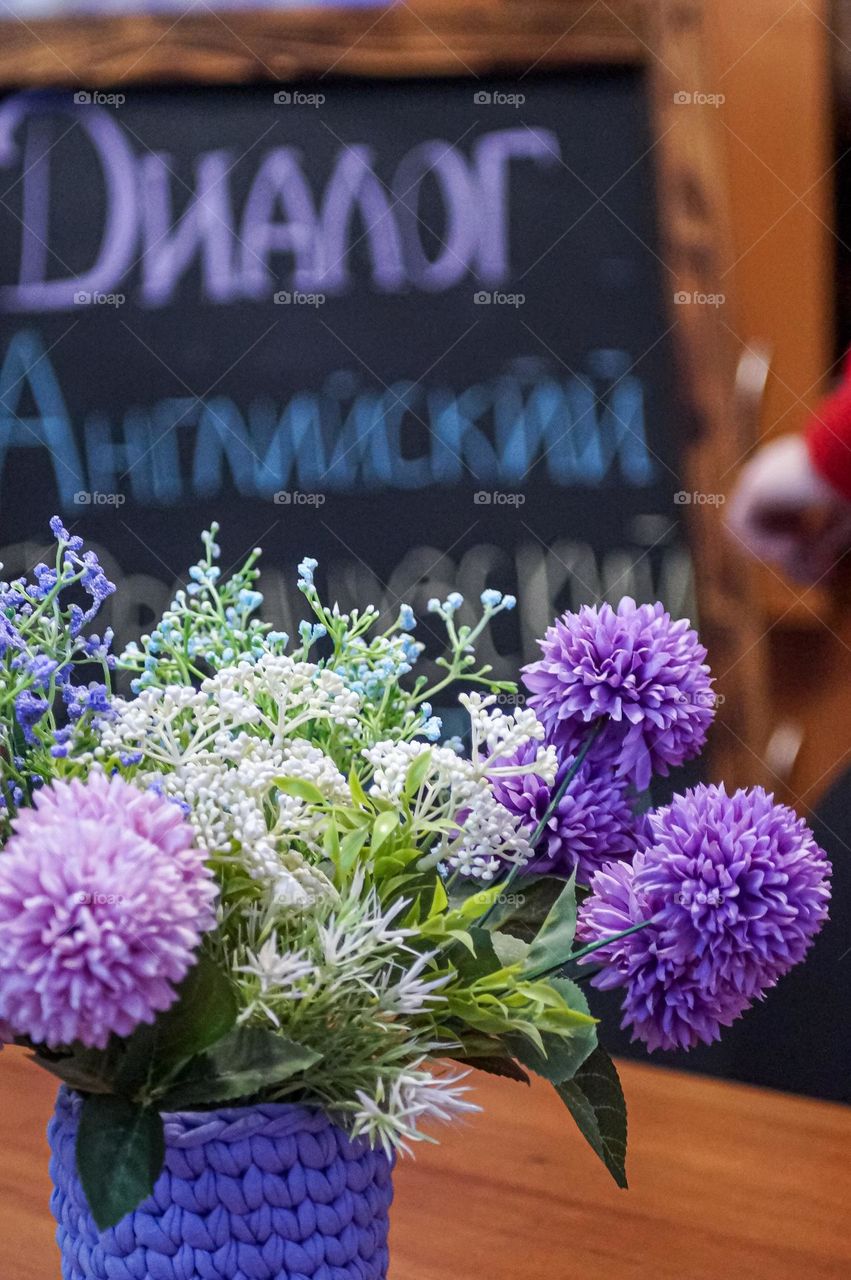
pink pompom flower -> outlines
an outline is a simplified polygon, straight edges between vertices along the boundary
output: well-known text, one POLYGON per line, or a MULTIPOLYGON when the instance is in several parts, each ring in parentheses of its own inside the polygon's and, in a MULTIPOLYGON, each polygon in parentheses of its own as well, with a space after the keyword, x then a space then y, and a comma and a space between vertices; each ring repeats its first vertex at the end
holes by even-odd
POLYGON ((55 1047, 78 1042, 90 1047, 105 1048, 111 1034, 128 1036, 140 1023, 150 1023, 176 1000, 175 987, 193 965, 202 934, 214 926, 216 887, 202 851, 195 847, 194 833, 175 802, 137 788, 117 776, 93 775, 86 781, 57 781, 35 794, 35 808, 19 812, 0 862, 0 1022, 35 1043, 55 1047))

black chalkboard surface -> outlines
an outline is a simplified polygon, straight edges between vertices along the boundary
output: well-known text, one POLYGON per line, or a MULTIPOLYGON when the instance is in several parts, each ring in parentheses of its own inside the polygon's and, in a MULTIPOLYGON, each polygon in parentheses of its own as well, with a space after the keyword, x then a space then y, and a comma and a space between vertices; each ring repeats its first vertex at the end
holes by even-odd
POLYGON ((303 554, 316 556, 340 604, 371 600, 390 609, 454 589, 476 597, 486 584, 517 592, 520 607, 498 638, 500 674, 512 674, 556 609, 607 596, 663 597, 676 612, 690 609, 690 569, 681 529, 680 456, 688 428, 675 394, 672 343, 674 278, 663 260, 655 191, 649 99, 642 70, 624 65, 505 80, 317 82, 281 87, 156 89, 15 95, 0 101, 0 304, 3 330, 0 374, 0 537, 8 570, 27 567, 55 509, 102 549, 123 586, 114 618, 123 639, 142 628, 195 557, 199 528, 220 519, 226 561, 262 542, 269 613, 287 629, 301 610, 293 572, 303 554))

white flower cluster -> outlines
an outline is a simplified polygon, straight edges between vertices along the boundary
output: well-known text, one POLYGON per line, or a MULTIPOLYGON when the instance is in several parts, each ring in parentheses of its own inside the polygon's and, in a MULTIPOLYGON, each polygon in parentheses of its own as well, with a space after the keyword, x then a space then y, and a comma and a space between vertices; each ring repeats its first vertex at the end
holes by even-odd
POLYGON ((430 751, 430 765, 425 785, 430 795, 445 791, 466 776, 469 762, 462 759, 450 748, 443 746, 429 747, 421 741, 398 741, 394 739, 381 740, 372 747, 362 749, 362 754, 372 767, 373 773, 371 792, 385 800, 398 801, 402 795, 408 770, 413 761, 426 751, 430 751))
MULTIPOLYGON (((491 779, 535 773, 551 786, 557 767, 554 749, 542 746, 527 763, 516 760, 516 753, 529 742, 543 739, 545 731, 533 712, 524 708, 508 715, 495 706, 496 696, 473 693, 460 697, 470 716, 472 745, 469 760, 445 746, 432 748, 428 772, 415 803, 414 819, 444 823, 445 829, 439 849, 440 859, 463 874, 489 881, 509 864, 525 864, 534 853, 521 818, 509 812, 494 796, 491 779)), ((421 743, 386 740, 362 751, 373 770, 372 790, 388 801, 400 800, 410 763, 427 748, 421 743)))
MULTIPOLYGON (((471 760, 478 773, 492 772, 501 758, 510 756, 531 741, 542 741, 546 732, 533 710, 523 708, 508 714, 496 705, 496 695, 474 692, 459 694, 459 702, 467 709, 471 723, 471 760)), ((554 749, 549 748, 540 752, 534 770, 551 783, 555 777, 556 761, 554 749)))
POLYGON ((194 756, 160 779, 163 791, 189 805, 189 816, 202 846, 212 853, 236 855, 254 877, 273 884, 280 905, 303 907, 332 890, 325 876, 310 864, 295 846, 299 843, 318 853, 324 833, 322 816, 301 799, 279 792, 276 780, 283 777, 303 779, 318 787, 326 798, 342 801, 350 799, 345 780, 325 753, 305 739, 295 739, 280 746, 242 732, 216 750, 194 756))
POLYGON ((99 757, 118 755, 125 764, 137 756, 166 769, 172 768, 193 751, 208 749, 223 726, 218 710, 202 692, 190 686, 174 686, 147 688, 131 700, 115 697, 112 702, 112 715, 100 724, 100 744, 94 754, 99 757), (200 720, 199 731, 193 728, 195 720, 200 720))
POLYGON ((241 662, 236 666, 223 669, 200 686, 222 706, 243 704, 261 709, 258 722, 264 726, 274 741, 291 736, 309 724, 324 720, 354 728, 358 726, 361 698, 335 672, 306 661, 299 661, 287 655, 266 654, 255 663, 241 662))
POLYGON ((238 858, 253 876, 273 886, 280 906, 304 907, 334 891, 325 876, 309 862, 302 851, 320 852, 324 830, 322 815, 304 801, 279 791, 276 780, 288 776, 311 782, 330 801, 351 802, 347 782, 328 755, 314 743, 299 735, 317 721, 327 720, 350 727, 357 722, 359 699, 336 675, 309 663, 270 653, 256 662, 223 669, 196 689, 180 686, 144 689, 133 701, 114 700, 112 718, 103 724, 98 756, 116 755, 126 764, 139 763, 137 779, 184 803, 201 846, 214 855, 238 858))

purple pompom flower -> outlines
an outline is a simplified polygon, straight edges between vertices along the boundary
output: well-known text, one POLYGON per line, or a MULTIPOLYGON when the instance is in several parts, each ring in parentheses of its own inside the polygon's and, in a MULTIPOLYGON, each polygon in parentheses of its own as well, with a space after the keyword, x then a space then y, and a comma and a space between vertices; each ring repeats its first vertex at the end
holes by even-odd
POLYGON ((804 957, 828 914, 830 864, 804 821, 760 788, 727 794, 723 786, 697 786, 648 817, 646 847, 637 853, 632 864, 610 863, 591 879, 591 895, 580 909, 579 935, 585 943, 597 942, 647 920, 650 925, 593 952, 586 961, 607 966, 592 981, 601 988, 625 987, 624 1023, 651 1048, 688 1048, 714 1039, 804 957))
MULTIPOLYGON (((593 767, 586 761, 580 768, 549 820, 539 842, 536 855, 522 870, 537 874, 569 877, 576 868, 579 882, 587 883, 592 873, 608 860, 630 855, 637 846, 636 821, 627 796, 627 784, 607 771, 593 767)), ((507 776, 495 775, 492 780, 493 792, 498 801, 511 812, 524 818, 531 833, 546 814, 553 795, 574 763, 570 755, 559 766, 554 787, 550 787, 534 772, 519 772, 507 776)), ((505 763, 528 764, 535 759, 540 744, 533 742, 523 746, 505 763)))
POLYGON ((639 789, 646 788, 654 771, 666 775, 671 767, 700 754, 715 709, 705 650, 686 620, 673 621, 660 603, 639 605, 625 597, 614 611, 610 605, 585 606, 556 620, 540 643, 543 657, 524 667, 524 682, 532 695, 528 702, 545 726, 548 738, 561 752, 576 753, 587 739, 593 721, 608 717, 591 753, 596 760, 615 759, 619 775, 631 778, 639 789))
POLYGON ((194 834, 176 805, 115 777, 95 773, 86 781, 56 782, 37 793, 35 807, 19 813, 0 861, 0 1020, 9 1024, 15 1033, 52 1047, 78 1042, 103 1049, 112 1033, 125 1036, 175 1003, 175 987, 192 967, 202 933, 214 927, 216 888, 202 852, 194 846, 194 834))

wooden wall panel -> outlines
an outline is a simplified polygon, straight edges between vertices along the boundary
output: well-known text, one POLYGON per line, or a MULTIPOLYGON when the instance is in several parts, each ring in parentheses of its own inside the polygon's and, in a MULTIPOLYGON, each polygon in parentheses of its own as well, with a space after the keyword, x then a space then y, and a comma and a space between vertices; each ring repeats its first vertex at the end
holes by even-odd
MULTIPOLYGON (((730 203, 735 311, 725 314, 739 344, 766 347, 772 361, 755 433, 762 440, 799 428, 837 373, 834 340, 834 191, 833 72, 842 49, 833 5, 824 0, 747 0, 706 0, 706 27, 713 91, 726 96, 717 116, 730 203)), ((772 568, 759 566, 755 580, 764 626, 768 633, 769 738, 753 768, 805 813, 851 755, 851 624, 845 587, 806 591, 785 582, 772 568)), ((729 489, 730 475, 720 487, 729 489)))

